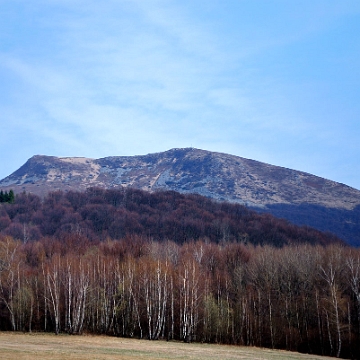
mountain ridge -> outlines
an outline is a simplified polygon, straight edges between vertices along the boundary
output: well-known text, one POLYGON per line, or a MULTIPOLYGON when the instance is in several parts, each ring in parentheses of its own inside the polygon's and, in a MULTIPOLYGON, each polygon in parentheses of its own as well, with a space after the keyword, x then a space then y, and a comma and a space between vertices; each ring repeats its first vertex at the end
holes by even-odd
POLYGON ((44 191, 58 189, 66 190, 71 188, 81 190, 91 186, 107 187, 128 186, 152 191, 159 189, 175 190, 184 193, 196 193, 216 199, 262 207, 268 204, 294 204, 309 203, 351 210, 360 204, 360 191, 349 186, 304 172, 290 169, 232 155, 190 148, 178 149, 176 148, 163 152, 134 156, 113 156, 97 159, 81 157, 61 157, 38 155, 31 157, 23 166, 7 177, 0 181, 0 188, 14 187, 14 191, 24 190, 40 194, 44 191))
POLYGON ((273 165, 233 155, 192 148, 175 148, 162 152, 131 156, 112 156, 96 159, 81 157, 60 157, 41 155, 35 155, 16 171, 0 181, 0 189, 7 190, 12 189, 17 193, 25 191, 40 195, 56 190, 68 191, 73 190, 83 191, 90 187, 112 188, 131 187, 147 191, 172 190, 182 193, 196 193, 217 200, 238 203, 288 219, 299 225, 316 225, 319 230, 333 232, 351 244, 360 244, 360 219, 358 215, 360 207, 360 191, 349 186, 304 172, 273 165), (322 222, 319 226, 318 216, 322 216, 322 222))

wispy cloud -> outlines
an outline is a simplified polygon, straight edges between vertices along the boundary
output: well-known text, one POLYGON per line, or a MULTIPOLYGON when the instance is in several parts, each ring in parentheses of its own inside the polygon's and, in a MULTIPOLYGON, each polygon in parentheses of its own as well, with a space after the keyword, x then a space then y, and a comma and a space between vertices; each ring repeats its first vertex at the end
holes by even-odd
MULTIPOLYGON (((334 82, 328 77, 329 71, 334 71, 334 64, 322 65, 325 55, 319 53, 319 60, 311 52, 318 44, 334 55, 324 39, 345 26, 344 21, 359 15, 360 7, 357 2, 317 1, 305 4, 301 1, 221 2, 143 0, 103 1, 34 0, 30 3, 16 0, 2 9, 6 20, 0 28, 4 45, 0 47, 0 75, 8 80, 0 86, 0 92, 6 100, 0 101, 0 110, 4 119, 11 119, 6 130, 23 138, 34 136, 34 145, 17 152, 34 151, 51 154, 97 156, 132 154, 164 150, 171 147, 192 146, 228 152, 300 169, 306 165, 309 171, 317 167, 318 159, 311 168, 307 159, 320 142, 326 150, 340 147, 335 142, 335 135, 349 136, 348 147, 353 147, 353 131, 347 132, 339 126, 335 115, 343 108, 344 101, 334 87, 344 80, 338 79, 334 82), (332 112, 327 109, 331 100, 332 112)), ((349 101, 346 113, 348 124, 359 115, 360 110, 355 101, 349 101)), ((336 56, 341 65, 348 58, 353 65, 355 52, 345 49, 336 56)), ((3 149, 13 147, 9 141, 2 145, 3 149)), ((360 44, 354 36, 355 49, 360 44)))

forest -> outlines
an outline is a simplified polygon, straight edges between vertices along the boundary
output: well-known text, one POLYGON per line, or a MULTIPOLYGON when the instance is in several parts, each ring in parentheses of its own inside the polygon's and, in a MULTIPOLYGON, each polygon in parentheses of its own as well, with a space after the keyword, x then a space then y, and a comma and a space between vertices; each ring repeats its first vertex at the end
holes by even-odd
POLYGON ((201 197, 167 192, 151 194, 129 189, 121 191, 90 189, 83 193, 51 193, 43 199, 30 194, 17 194, 14 204, 0 204, 0 330, 40 331, 71 334, 92 333, 155 340, 159 339, 219 343, 266 347, 347 358, 357 358, 360 350, 360 251, 345 245, 336 238, 309 228, 300 228, 264 214, 259 215, 240 205, 217 203, 201 197))
POLYGON ((0 234, 8 235, 24 242, 38 240, 44 237, 53 237, 60 239, 69 234, 81 234, 91 241, 103 241, 109 238, 118 240, 130 235, 135 235, 152 240, 160 241, 169 240, 179 244, 199 240, 214 242, 240 242, 258 245, 269 244, 276 246, 299 243, 328 244, 342 241, 334 235, 321 232, 306 226, 301 227, 293 225, 289 221, 277 218, 269 214, 260 214, 242 205, 215 201, 199 195, 186 195, 171 191, 150 192, 127 188, 116 190, 109 190, 91 187, 84 192, 52 192, 43 198, 30 193, 17 194, 15 201, 11 204, 5 203, 0 205, 0 234))
POLYGON ((338 245, 287 245, 281 248, 247 245, 239 243, 218 244, 200 241, 180 245, 170 241, 163 242, 149 241, 135 236, 119 240, 108 240, 96 244, 73 234, 61 240, 48 238, 24 243, 7 236, 0 236, 0 330, 62 332, 71 334, 90 333, 155 340, 159 339, 221 343, 265 347, 352 358, 356 358, 360 351, 360 250, 338 245))

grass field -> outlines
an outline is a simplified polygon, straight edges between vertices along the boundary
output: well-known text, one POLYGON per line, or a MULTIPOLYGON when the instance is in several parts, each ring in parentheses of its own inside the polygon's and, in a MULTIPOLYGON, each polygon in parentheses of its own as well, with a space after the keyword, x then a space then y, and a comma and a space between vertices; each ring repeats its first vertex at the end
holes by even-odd
POLYGON ((283 351, 277 351, 248 347, 205 344, 187 344, 180 342, 152 341, 88 335, 77 336, 45 334, 41 333, 26 334, 20 333, 0 332, 0 359, 13 360, 35 359, 40 360, 91 359, 122 359, 126 360, 141 359, 202 359, 206 360, 219 359, 229 359, 293 360, 322 360, 331 358, 294 353, 283 351))

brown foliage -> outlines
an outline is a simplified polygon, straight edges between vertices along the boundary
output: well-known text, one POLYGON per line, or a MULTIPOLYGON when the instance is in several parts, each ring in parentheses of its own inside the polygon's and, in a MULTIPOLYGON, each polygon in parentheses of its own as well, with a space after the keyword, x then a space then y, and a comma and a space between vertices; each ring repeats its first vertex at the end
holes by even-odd
POLYGON ((25 242, 39 239, 43 237, 52 237, 63 239, 72 234, 83 236, 92 241, 103 241, 109 238, 118 240, 136 236, 162 241, 170 240, 180 244, 187 242, 202 240, 216 243, 235 242, 251 243, 255 245, 270 244, 279 247, 289 244, 305 243, 318 244, 340 243, 341 241, 331 234, 325 234, 308 227, 299 227, 291 224, 285 220, 278 219, 268 214, 259 214, 239 204, 219 203, 198 195, 182 195, 171 191, 150 193, 133 189, 108 190, 95 188, 91 188, 82 193, 73 191, 66 193, 59 191, 50 193, 42 200, 34 195, 25 193, 17 195, 15 203, 2 205, 0 209, 0 232, 25 242))

